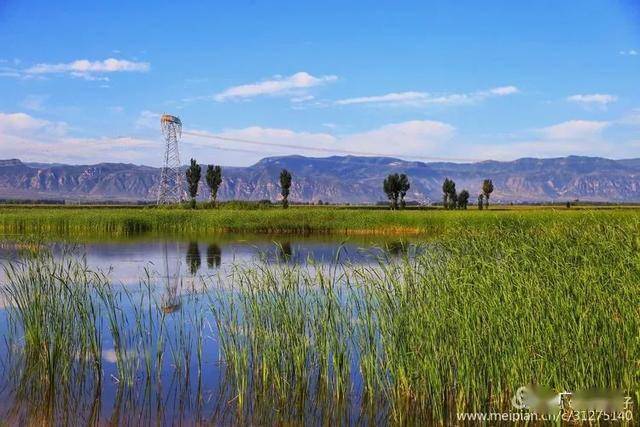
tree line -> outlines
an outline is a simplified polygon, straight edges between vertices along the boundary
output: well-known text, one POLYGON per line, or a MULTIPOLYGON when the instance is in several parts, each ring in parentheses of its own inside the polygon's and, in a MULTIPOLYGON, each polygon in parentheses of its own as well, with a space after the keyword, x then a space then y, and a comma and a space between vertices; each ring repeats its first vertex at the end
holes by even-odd
MULTIPOLYGON (((391 210, 402 209, 406 206, 405 197, 410 187, 410 183, 406 174, 401 174, 395 173, 387 176, 383 182, 383 190, 389 201, 391 210)), ((442 204, 445 209, 467 209, 470 197, 469 191, 464 189, 458 193, 456 189, 456 183, 447 177, 442 184, 443 200, 442 204)), ((495 190, 491 179, 485 179, 483 182, 481 192, 478 196, 478 209, 488 208, 490 195, 495 190)))
MULTIPOLYGON (((402 209, 406 207, 405 198, 410 188, 410 182, 408 176, 403 173, 394 173, 388 175, 383 182, 383 190, 389 201, 391 210, 402 209)), ((464 188, 459 194, 456 189, 456 183, 447 177, 442 184, 443 200, 442 204, 445 209, 467 209, 471 193, 464 188)), ((191 159, 190 165, 186 171, 186 176, 191 209, 196 207, 196 199, 201 178, 201 167, 195 159, 191 159)), ((216 204, 218 190, 222 182, 222 168, 217 165, 208 165, 206 170, 205 181, 210 191, 210 197, 212 205, 216 204)), ((289 198, 292 181, 292 174, 286 169, 282 169, 279 176, 282 200, 282 207, 286 209, 289 205, 289 198)), ((478 209, 488 208, 490 195, 495 190, 491 179, 485 179, 477 199, 478 209)))
MULTIPOLYGON (((196 199, 201 178, 201 167, 196 160, 192 158, 189 166, 186 171, 186 175, 188 191, 190 198, 190 207, 195 210, 196 204, 196 199)), ((205 181, 210 191, 210 199, 212 206, 216 205, 218 191, 222 181, 222 168, 217 165, 208 165, 206 170, 205 181)), ((282 208, 288 208, 289 204, 288 200, 292 179, 291 173, 283 168, 279 175, 281 188, 282 204, 282 208)))
MULTIPOLYGON (((443 197, 443 205, 445 209, 467 209, 470 197, 470 193, 464 188, 460 193, 457 193, 455 181, 445 177, 442 187, 443 197)), ((477 202, 478 209, 488 208, 490 195, 493 191, 494 187, 491 179, 485 179, 482 185, 481 192, 478 196, 477 202)))

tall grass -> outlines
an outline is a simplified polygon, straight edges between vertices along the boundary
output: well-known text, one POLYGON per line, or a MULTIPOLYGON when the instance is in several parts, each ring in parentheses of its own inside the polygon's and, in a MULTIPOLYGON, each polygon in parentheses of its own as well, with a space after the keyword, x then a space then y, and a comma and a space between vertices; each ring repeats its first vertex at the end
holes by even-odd
MULTIPOLYGON (((34 412, 45 421, 52 421, 56 413, 69 417, 69 411, 57 411, 65 400, 77 403, 74 391, 83 390, 98 393, 101 381, 101 345, 98 308, 93 302, 91 295, 94 286, 105 280, 102 276, 89 270, 83 261, 72 260, 57 262, 46 250, 38 256, 5 266, 6 281, 1 290, 6 304, 10 307, 9 320, 13 330, 22 336, 17 357, 20 363, 14 365, 11 376, 17 379, 16 390, 17 400, 36 407, 34 412)), ((73 406, 64 405, 64 410, 73 406)))
POLYGON ((105 422, 102 404, 103 393, 111 386, 115 386, 115 403, 108 421, 115 424, 139 419, 163 421, 167 396, 193 403, 181 408, 197 409, 202 406, 201 390, 193 392, 190 382, 192 377, 201 384, 202 368, 202 342, 205 332, 205 320, 203 310, 180 311, 169 320, 161 290, 156 289, 148 270, 138 286, 128 288, 112 284, 107 275, 88 269, 84 258, 75 253, 64 252, 56 258, 48 251, 41 251, 35 256, 6 264, 0 293, 8 315, 8 328, 3 333, 10 352, 2 364, 7 366, 2 389, 11 405, 2 404, 3 418, 13 423, 52 425, 97 424, 105 422), (115 355, 116 372, 105 378, 104 346, 115 355), (169 385, 162 385, 165 380, 171 380, 169 385))
POLYGON ((640 304, 640 221, 613 224, 595 223, 586 220, 573 224, 560 221, 541 228, 524 228, 516 221, 497 225, 491 234, 460 230, 456 238, 431 245, 425 255, 394 262, 384 259, 378 267, 344 267, 336 274, 296 266, 247 268, 234 273, 234 292, 221 292, 212 307, 221 335, 223 355, 242 410, 259 390, 283 413, 290 413, 297 398, 328 408, 340 408, 337 403, 354 398, 352 381, 361 384, 363 407, 372 407, 388 421, 404 424, 427 420, 454 420, 457 411, 501 411, 509 409, 514 390, 532 382, 562 391, 595 388, 622 389, 637 398, 640 382, 640 322, 637 315, 640 304))
POLYGON ((17 380, 16 405, 23 411, 31 394, 46 397, 32 402, 32 413, 49 401, 45 422, 71 424, 80 396, 96 396, 83 422, 176 422, 185 417, 231 424, 280 423, 334 424, 351 422, 397 424, 456 423, 456 412, 500 412, 511 409, 510 400, 518 386, 534 383, 560 391, 593 388, 619 388, 638 399, 640 388, 640 216, 625 211, 557 215, 542 213, 482 215, 469 216, 462 212, 442 216, 442 234, 415 253, 393 244, 377 265, 343 265, 337 261, 332 264, 294 263, 284 247, 278 263, 265 260, 233 267, 226 275, 205 278, 207 295, 191 295, 188 305, 173 293, 169 303, 155 290, 153 275, 148 271, 138 287, 126 289, 110 283, 106 276, 90 271, 80 257, 56 259, 44 252, 39 258, 9 264, 2 290, 11 320, 10 332, 18 361, 11 377, 17 380), (116 402, 106 418, 100 405, 106 370, 101 347, 112 346, 117 367, 110 381, 117 387, 116 402), (207 400, 202 391, 203 376, 211 375, 215 366, 204 360, 219 362, 224 373, 219 389, 207 400), (207 354, 205 341, 210 334, 219 345, 220 354, 207 354))
POLYGON ((231 386, 240 420, 249 415, 274 416, 263 412, 269 408, 278 408, 279 416, 292 415, 303 418, 310 410, 308 405, 312 399, 320 403, 344 403, 344 397, 351 388, 351 365, 349 320, 343 317, 346 313, 339 308, 343 302, 343 287, 339 286, 337 265, 328 271, 318 268, 302 269, 296 265, 284 263, 275 269, 264 263, 248 268, 237 268, 232 275, 232 291, 225 284, 218 292, 212 293, 211 305, 225 362, 228 382, 231 386))
POLYGON ((397 211, 333 208, 306 208, 250 210, 234 209, 208 209, 190 210, 151 208, 121 209, 93 208, 38 209, 16 208, 1 208, 0 213, 0 234, 26 234, 61 237, 107 236, 112 237, 159 233, 182 235, 200 236, 204 233, 224 233, 228 232, 300 234, 405 234, 424 235, 429 236, 456 233, 458 229, 469 228, 487 231, 505 222, 518 221, 520 226, 541 227, 551 223, 568 223, 590 216, 594 221, 610 223, 640 217, 640 209, 579 211, 575 210, 553 210, 455 211, 413 210, 397 211))

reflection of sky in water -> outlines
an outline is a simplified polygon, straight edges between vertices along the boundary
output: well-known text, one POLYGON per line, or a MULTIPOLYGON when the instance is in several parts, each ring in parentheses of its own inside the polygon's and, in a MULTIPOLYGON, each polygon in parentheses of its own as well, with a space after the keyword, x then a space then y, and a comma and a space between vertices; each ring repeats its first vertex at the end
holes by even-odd
MULTIPOLYGON (((144 278, 149 277, 152 284, 159 285, 156 290, 163 289, 162 296, 169 302, 193 291, 201 290, 204 285, 213 283, 224 284, 234 268, 262 263, 273 264, 282 263, 304 265, 311 271, 340 263, 352 265, 376 265, 382 257, 397 258, 406 253, 413 254, 416 250, 416 244, 393 240, 376 238, 345 241, 326 237, 319 241, 303 237, 286 239, 282 238, 273 240, 236 238, 232 236, 223 241, 188 241, 166 240, 128 241, 88 243, 53 243, 45 244, 57 258, 62 257, 64 253, 85 259, 89 269, 105 273, 113 285, 138 286, 144 278)), ((0 247, 0 265, 20 258, 20 253, 8 243, 0 247)), ((0 268, 0 280, 5 280, 5 272, 0 268)), ((0 297, 0 307, 4 306, 4 298, 0 297)))
MULTIPOLYGON (((304 241, 300 242, 293 241, 265 242, 245 241, 226 243, 159 241, 145 242, 92 243, 76 245, 77 255, 85 255, 88 267, 106 272, 114 283, 129 284, 136 284, 148 273, 154 278, 166 280, 167 272, 170 278, 178 278, 184 283, 193 281, 194 276, 224 275, 233 265, 248 265, 262 261, 269 263, 285 262, 304 265, 310 264, 317 265, 333 264, 337 258, 341 263, 374 265, 379 257, 389 253, 398 255, 398 242, 378 242, 373 246, 366 246, 361 243, 317 242, 304 241)), ((53 252, 60 256, 63 249, 57 245, 53 252)))

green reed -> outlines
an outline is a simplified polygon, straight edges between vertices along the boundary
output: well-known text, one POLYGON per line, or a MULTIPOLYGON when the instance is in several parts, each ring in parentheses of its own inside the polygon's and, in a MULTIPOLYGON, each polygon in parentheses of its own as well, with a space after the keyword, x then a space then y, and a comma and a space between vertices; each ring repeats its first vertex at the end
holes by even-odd
POLYGON ((508 411, 513 392, 523 384, 540 384, 559 391, 592 388, 618 388, 638 398, 640 379, 640 289, 640 216, 631 212, 592 212, 553 216, 548 212, 464 216, 465 212, 443 216, 450 221, 441 235, 424 243, 415 257, 402 245, 389 245, 379 262, 363 265, 321 264, 310 260, 298 265, 283 255, 278 263, 263 261, 234 267, 225 276, 206 278, 205 295, 195 295, 195 310, 183 311, 174 295, 165 300, 154 291, 152 274, 148 271, 138 287, 128 288, 111 284, 106 275, 90 271, 82 260, 72 257, 53 258, 49 253, 8 265, 2 292, 10 317, 20 367, 12 377, 21 379, 23 395, 64 396, 69 403, 82 392, 69 386, 88 372, 85 390, 98 390, 103 377, 102 342, 113 344, 117 367, 117 403, 109 421, 119 423, 132 413, 141 419, 162 419, 164 409, 161 372, 174 372, 177 407, 195 394, 195 403, 203 404, 201 389, 204 359, 222 360, 224 375, 213 417, 234 423, 277 422, 345 422, 355 404, 368 422, 402 424, 451 421, 459 411, 508 411), (203 352, 208 327, 219 343, 220 356, 203 352))
MULTIPOLYGON (((162 420, 162 403, 168 392, 184 400, 192 397, 189 381, 191 370, 195 370, 197 382, 201 384, 202 366, 202 346, 205 318, 202 310, 186 313, 181 311, 169 321, 166 303, 156 290, 151 273, 147 271, 138 286, 130 288, 112 284, 106 274, 90 270, 84 259, 73 252, 65 252, 54 257, 50 251, 40 251, 37 256, 9 262, 4 265, 6 279, 0 289, 0 294, 8 315, 8 328, 5 332, 5 340, 11 351, 3 366, 12 406, 3 418, 18 423, 51 425, 83 423, 99 425, 101 396, 107 381, 116 387, 116 403, 111 421, 117 423, 136 416, 162 420), (113 348, 118 373, 105 379, 104 344, 113 348), (162 389, 162 374, 176 379, 177 386, 162 389), (158 403, 157 411, 151 414, 151 401, 158 403), (170 348, 170 357, 166 358, 166 348, 170 348), (198 354, 194 361, 192 355, 194 350, 198 354)), ((197 390, 195 405, 202 405, 201 390, 197 390)))
POLYGON ((528 227, 517 219, 502 222, 489 233, 462 229, 455 238, 431 244, 424 255, 392 261, 384 258, 377 266, 341 266, 336 273, 317 266, 259 265, 239 268, 232 275, 233 290, 221 290, 212 306, 220 335, 222 353, 241 405, 265 395, 279 408, 289 408, 300 398, 330 405, 353 398, 351 380, 354 374, 362 379, 365 406, 383 404, 387 419, 399 423, 428 419, 445 421, 461 411, 503 410, 510 408, 510 398, 519 386, 532 383, 548 386, 560 391, 593 388, 619 388, 636 397, 639 389, 640 323, 637 310, 640 305, 640 220, 601 223, 587 216, 574 224, 557 220, 540 228, 528 227), (351 373, 351 363, 358 368, 351 373))
POLYGON ((27 234, 60 238, 107 237, 112 238, 155 233, 199 236, 203 233, 225 233, 230 232, 263 234, 268 233, 291 234, 339 234, 424 235, 428 236, 454 234, 460 229, 467 228, 488 231, 504 222, 519 221, 523 226, 535 227, 558 222, 570 223, 586 216, 592 216, 603 222, 626 220, 640 215, 640 209, 599 209, 593 210, 541 209, 506 209, 483 211, 404 210, 396 211, 377 209, 355 209, 331 207, 297 207, 285 210, 276 208, 253 210, 227 208, 190 210, 186 209, 169 209, 152 207, 115 209, 94 207, 74 208, 21 208, 5 207, 0 209, 0 234, 27 234))
MULTIPOLYGON (((46 251, 35 257, 25 258, 21 261, 4 266, 6 280, 1 289, 3 298, 8 310, 10 330, 22 335, 17 360, 11 375, 18 380, 16 394, 18 399, 42 403, 40 416, 46 419, 51 417, 57 403, 56 394, 69 399, 70 388, 77 386, 99 388, 101 380, 102 348, 98 318, 100 314, 97 306, 93 304, 91 293, 95 285, 106 279, 102 276, 89 270, 83 260, 58 262, 46 251)), ((13 340, 17 347, 17 340, 13 340)))

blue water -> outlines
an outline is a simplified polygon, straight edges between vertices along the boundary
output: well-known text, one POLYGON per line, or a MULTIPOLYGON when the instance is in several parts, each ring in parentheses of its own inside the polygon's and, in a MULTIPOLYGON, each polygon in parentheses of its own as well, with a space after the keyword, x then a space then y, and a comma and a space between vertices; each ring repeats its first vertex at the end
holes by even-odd
MULTIPOLYGON (((254 420, 246 419, 246 403, 243 416, 239 416, 234 387, 225 381, 225 367, 219 346, 218 332, 210 308, 216 301, 211 291, 223 292, 231 271, 239 266, 280 264, 324 268, 339 264, 375 266, 383 258, 388 261, 415 252, 413 243, 375 238, 346 239, 255 239, 242 236, 226 236, 224 240, 207 239, 196 241, 163 239, 108 242, 69 242, 44 244, 56 258, 74 257, 85 262, 88 268, 105 274, 118 292, 119 313, 127 323, 124 341, 130 359, 135 361, 133 378, 123 378, 116 364, 116 350, 105 312, 99 313, 99 328, 102 338, 102 368, 99 380, 89 379, 86 384, 67 387, 68 395, 57 391, 52 404, 55 423, 97 424, 112 423, 121 424, 158 423, 167 425, 180 423, 188 425, 209 422, 220 424, 253 423, 264 414, 259 402, 249 402, 254 420), (157 347, 160 334, 164 340, 162 360, 158 362, 157 347), (150 375, 145 366, 145 360, 153 360, 150 375)), ((4 339, 0 346, 0 399, 0 416, 12 423, 33 423, 39 417, 39 400, 26 398, 17 390, 29 377, 20 364, 21 331, 10 329, 7 317, 12 307, 5 307, 0 313, 0 332, 4 339)), ((277 419, 324 422, 348 419, 357 422, 363 415, 360 411, 360 377, 352 375, 350 400, 338 409, 331 401, 323 402, 310 395, 301 409, 291 406, 292 414, 285 416, 267 411, 267 416, 277 419)), ((0 252, 0 263, 19 262, 24 254, 6 244, 0 252)), ((37 383, 32 393, 47 395, 46 386, 37 383)), ((8 279, 0 272, 0 282, 8 279)))

